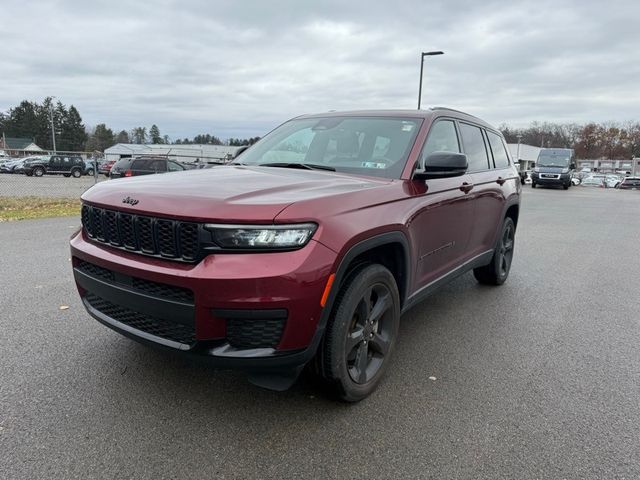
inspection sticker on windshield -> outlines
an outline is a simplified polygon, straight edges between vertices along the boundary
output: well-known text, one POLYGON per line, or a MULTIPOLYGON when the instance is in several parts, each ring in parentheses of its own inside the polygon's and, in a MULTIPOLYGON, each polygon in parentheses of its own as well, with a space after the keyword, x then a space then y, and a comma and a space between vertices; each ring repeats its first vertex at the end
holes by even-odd
POLYGON ((364 161, 366 162, 362 162, 362 167, 367 168, 371 168, 384 169, 386 168, 386 164, 385 163, 375 162, 368 162, 364 161))
POLYGON ((414 123, 404 122, 401 128, 403 132, 411 132, 413 129, 415 125, 414 123))

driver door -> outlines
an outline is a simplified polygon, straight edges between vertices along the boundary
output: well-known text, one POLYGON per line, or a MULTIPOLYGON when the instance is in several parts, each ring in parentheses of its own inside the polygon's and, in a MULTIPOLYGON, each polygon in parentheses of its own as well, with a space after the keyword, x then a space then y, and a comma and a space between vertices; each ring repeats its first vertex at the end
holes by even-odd
MULTIPOLYGON (((456 177, 427 180, 423 186, 419 180, 413 180, 417 202, 413 221, 410 222, 410 235, 418 250, 418 259, 415 272, 416 290, 424 288, 468 259, 467 248, 473 225, 474 202, 470 200, 468 187, 471 183, 469 175, 456 177)), ((437 151, 461 153, 459 137, 455 122, 450 119, 439 119, 432 124, 421 155, 421 166, 430 154, 437 151)))

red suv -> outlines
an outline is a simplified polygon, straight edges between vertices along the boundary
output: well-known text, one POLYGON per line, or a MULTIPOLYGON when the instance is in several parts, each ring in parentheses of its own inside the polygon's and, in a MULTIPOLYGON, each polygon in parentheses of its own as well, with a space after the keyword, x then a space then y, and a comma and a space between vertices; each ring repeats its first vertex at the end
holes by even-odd
POLYGON ((227 166, 97 184, 82 195, 82 229, 71 240, 74 276, 85 307, 98 321, 136 341, 207 358, 217 366, 245 369, 253 383, 272 389, 288 389, 306 364, 314 368, 344 401, 359 401, 378 385, 396 343, 400 316, 437 287, 470 270, 481 283, 499 285, 506 281, 512 260, 521 186, 501 133, 480 119, 454 110, 437 108, 426 111, 364 111, 301 116, 281 125, 227 166))

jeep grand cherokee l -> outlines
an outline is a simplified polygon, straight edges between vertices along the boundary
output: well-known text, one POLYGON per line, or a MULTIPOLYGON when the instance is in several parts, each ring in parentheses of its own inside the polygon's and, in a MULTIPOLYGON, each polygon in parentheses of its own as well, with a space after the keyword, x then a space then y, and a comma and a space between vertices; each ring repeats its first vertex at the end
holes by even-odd
POLYGON ((288 389, 306 363, 345 401, 359 401, 377 386, 395 349, 400 315, 447 281, 469 271, 483 284, 500 285, 507 279, 512 260, 521 186, 501 133, 476 117, 452 110, 439 108, 426 111, 364 111, 302 116, 284 123, 227 166, 97 184, 82 195, 82 228, 71 240, 72 265, 77 286, 87 312, 105 325, 139 342, 210 359, 214 365, 247 370, 251 382, 271 389, 288 389))

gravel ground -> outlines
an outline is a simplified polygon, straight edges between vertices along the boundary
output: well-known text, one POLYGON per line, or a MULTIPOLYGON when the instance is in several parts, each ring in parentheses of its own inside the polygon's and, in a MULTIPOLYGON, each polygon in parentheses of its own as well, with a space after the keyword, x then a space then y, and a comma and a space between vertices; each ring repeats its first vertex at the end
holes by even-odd
MULTIPOLYGON (((78 218, 0 223, 1 312, 0 319, 0 479, 76 478, 434 478, 495 479, 532 478, 640 478, 640 333, 638 275, 640 271, 640 192, 578 188, 569 191, 525 188, 514 265, 508 282, 498 289, 478 285, 469 273, 450 284, 403 316, 398 347, 384 382, 371 398, 353 406, 332 402, 311 379, 304 377, 289 392, 275 393, 249 385, 239 372, 219 372, 181 358, 148 349, 101 326, 83 311, 73 285, 67 243, 78 218)), ((78 180, 46 178, 37 180, 74 184, 78 180)))

